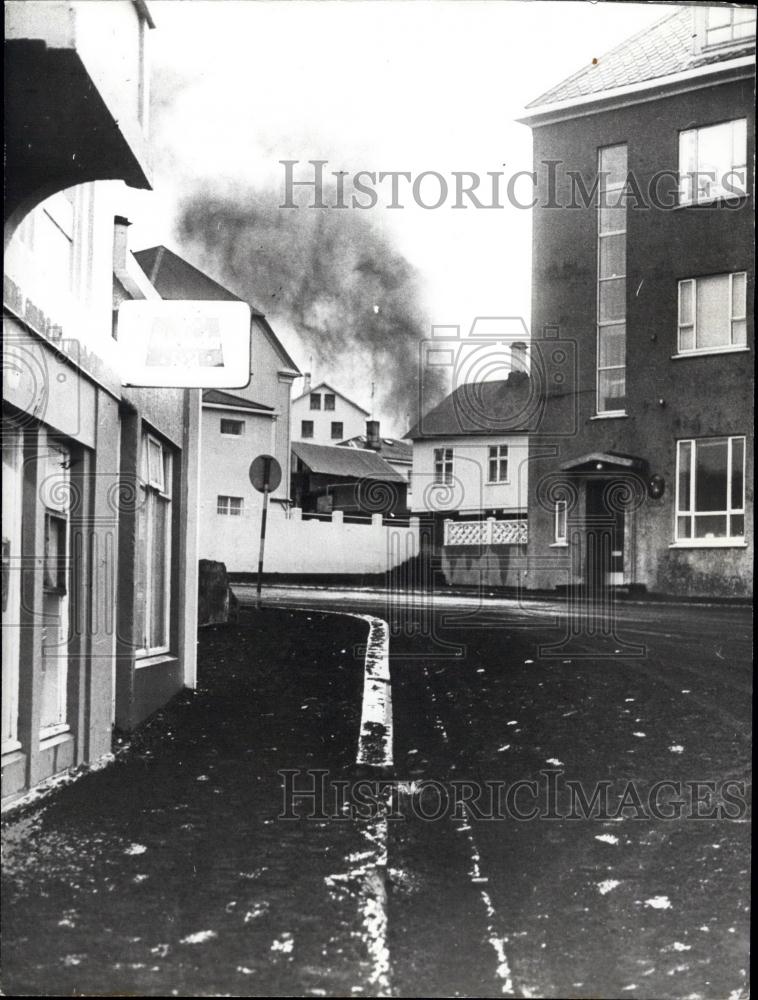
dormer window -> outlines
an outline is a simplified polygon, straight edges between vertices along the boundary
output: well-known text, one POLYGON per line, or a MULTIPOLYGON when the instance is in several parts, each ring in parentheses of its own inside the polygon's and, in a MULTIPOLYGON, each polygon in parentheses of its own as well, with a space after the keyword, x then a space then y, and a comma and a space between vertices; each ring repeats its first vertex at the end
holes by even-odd
POLYGON ((756 12, 754 8, 748 7, 710 6, 705 9, 704 49, 709 49, 733 44, 747 38, 755 37, 756 31, 756 12))

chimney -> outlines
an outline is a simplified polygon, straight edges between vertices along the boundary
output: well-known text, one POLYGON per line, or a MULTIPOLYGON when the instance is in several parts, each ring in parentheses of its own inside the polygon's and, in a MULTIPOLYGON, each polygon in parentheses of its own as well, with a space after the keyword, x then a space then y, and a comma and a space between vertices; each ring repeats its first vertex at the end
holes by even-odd
POLYGON ((511 346, 511 371, 528 373, 527 358, 527 344, 524 342, 514 342, 511 346))
POLYGON ((114 222, 113 245, 113 271, 118 276, 126 271, 127 264, 128 242, 128 228, 130 224, 129 220, 122 216, 114 216, 114 222))
POLYGON ((381 450, 380 425, 379 421, 375 420, 368 420, 366 423, 366 447, 377 452, 381 450))
POLYGON ((303 376, 304 377, 303 390, 303 394, 309 393, 311 390, 311 372, 305 372, 303 376))

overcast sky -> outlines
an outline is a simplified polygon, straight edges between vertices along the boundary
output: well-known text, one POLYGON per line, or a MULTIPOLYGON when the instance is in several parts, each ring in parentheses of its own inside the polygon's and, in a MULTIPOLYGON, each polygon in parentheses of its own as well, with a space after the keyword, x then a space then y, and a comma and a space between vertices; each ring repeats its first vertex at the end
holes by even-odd
MULTIPOLYGON (((165 242, 181 251, 173 230, 177 198, 200 182, 207 190, 223 192, 241 181, 248 188, 284 190, 282 159, 328 159, 327 170, 424 172, 531 170, 531 133, 515 121, 527 102, 636 32, 661 18, 671 6, 656 4, 530 0, 342 0, 338 2, 260 2, 256 0, 150 0, 156 26, 150 38, 156 100, 152 137, 156 162, 155 193, 135 198, 133 247, 165 242)), ((372 209, 373 217, 420 272, 428 322, 469 325, 476 314, 530 315, 530 213, 518 209, 453 211, 448 205, 429 212, 414 206, 402 210, 372 209)))

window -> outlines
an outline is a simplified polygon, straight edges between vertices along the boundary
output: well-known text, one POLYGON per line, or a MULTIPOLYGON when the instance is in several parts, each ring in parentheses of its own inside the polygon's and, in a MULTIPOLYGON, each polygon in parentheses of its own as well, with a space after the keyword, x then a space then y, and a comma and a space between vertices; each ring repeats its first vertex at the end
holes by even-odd
POLYGON ((310 410, 321 410, 321 395, 318 393, 311 393, 310 398, 310 410))
POLYGON ((555 502, 554 515, 554 544, 559 545, 567 545, 567 500, 558 500, 555 502))
POLYGON ((678 291, 678 349, 679 353, 706 352, 733 347, 746 346, 746 272, 739 272, 679 281, 678 291))
POLYGON ((245 427, 245 422, 240 420, 221 418, 220 423, 220 433, 224 435, 229 435, 240 436, 244 433, 245 427))
POLYGON ((451 484, 453 481, 453 448, 434 448, 434 480, 435 484, 451 484))
POLYGON ((301 423, 301 438, 313 438, 314 434, 314 425, 313 421, 307 420, 303 420, 301 423))
POLYGON ((745 437, 721 437, 692 440, 679 440, 677 449, 676 541, 694 545, 705 545, 744 541, 744 503, 745 437))
POLYGON ((756 12, 749 7, 706 7, 705 47, 709 48, 730 44, 741 39, 755 36, 756 30, 756 12))
POLYGON ((343 422, 331 422, 331 439, 341 440, 343 437, 343 422))
POLYGON ((324 409, 328 411, 335 411, 335 395, 331 393, 326 393, 324 396, 324 409))
POLYGON ((2 654, 2 753, 19 749, 21 745, 17 738, 18 730, 18 715, 21 591, 21 551, 23 456, 23 432, 3 415, 2 424, 3 447, 2 452, 2 654))
POLYGON ((508 483, 508 445, 489 446, 489 454, 488 467, 489 465, 488 480, 489 483, 508 483))
POLYGON ((135 636, 139 655, 152 655, 169 650, 172 495, 172 456, 168 448, 151 434, 145 433, 142 439, 140 478, 141 498, 137 519, 138 553, 136 579, 135 612, 135 636))
POLYGON ((711 201, 720 197, 745 195, 747 188, 747 140, 746 119, 739 119, 701 128, 682 131, 679 135, 679 204, 695 204, 711 201))
POLYGON ((71 452, 58 444, 50 443, 46 447, 45 463, 46 467, 40 494, 44 507, 44 547, 42 569, 42 660, 39 727, 42 740, 58 735, 69 728, 67 716, 68 658, 70 615, 68 578, 69 574, 69 516, 71 504, 71 452))
POLYGON ((217 514, 222 515, 237 516, 241 516, 243 512, 243 498, 238 497, 218 495, 217 500, 217 514))
POLYGON ((597 284, 597 387, 596 410, 598 414, 623 414, 625 409, 626 327, 626 207, 623 200, 627 176, 627 145, 619 145, 598 150, 598 168, 599 178, 597 284))

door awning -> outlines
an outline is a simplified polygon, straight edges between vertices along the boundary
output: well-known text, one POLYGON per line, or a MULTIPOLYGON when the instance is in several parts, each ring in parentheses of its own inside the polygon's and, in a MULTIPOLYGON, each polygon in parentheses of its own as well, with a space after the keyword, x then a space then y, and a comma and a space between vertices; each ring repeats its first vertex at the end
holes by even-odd
POLYGON ((573 472, 581 472, 590 471, 597 472, 606 471, 610 472, 619 471, 645 472, 646 464, 645 460, 636 457, 608 452, 593 452, 568 461, 560 466, 562 471, 573 472))

